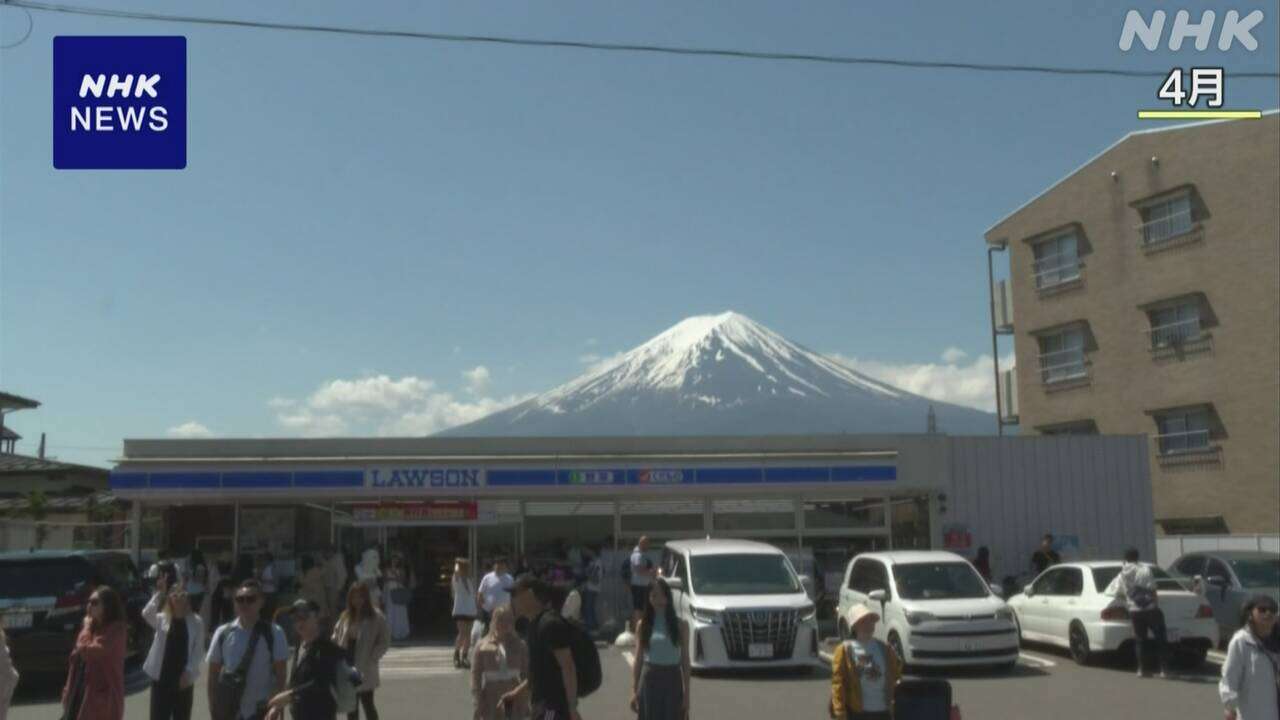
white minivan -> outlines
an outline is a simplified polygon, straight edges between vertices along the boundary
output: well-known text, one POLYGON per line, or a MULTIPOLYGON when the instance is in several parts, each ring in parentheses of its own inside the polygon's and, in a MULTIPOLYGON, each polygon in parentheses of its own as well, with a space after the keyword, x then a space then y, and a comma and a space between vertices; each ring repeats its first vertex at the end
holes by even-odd
POLYGON ((864 603, 881 615, 874 635, 889 644, 907 665, 922 666, 997 665, 1011 669, 1017 662, 1019 647, 1018 631, 1012 610, 993 591, 966 559, 950 552, 934 551, 866 552, 855 557, 848 565, 840 591, 839 609, 841 637, 849 637, 849 629, 843 620, 852 604, 864 603))
POLYGON ((799 666, 815 664, 818 653, 817 610, 806 589, 809 579, 797 574, 784 551, 764 543, 739 540, 707 539, 669 542, 665 546, 661 568, 663 576, 670 582, 679 616, 689 623, 692 638, 691 665, 698 669, 799 666))

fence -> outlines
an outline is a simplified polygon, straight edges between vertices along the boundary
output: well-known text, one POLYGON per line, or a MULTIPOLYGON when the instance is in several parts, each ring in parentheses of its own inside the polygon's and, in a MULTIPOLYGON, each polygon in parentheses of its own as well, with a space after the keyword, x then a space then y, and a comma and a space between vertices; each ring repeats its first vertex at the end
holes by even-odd
POLYGON ((1217 536, 1183 536, 1161 537, 1156 539, 1157 564, 1166 568, 1184 554, 1220 550, 1233 550, 1262 551, 1280 553, 1280 535, 1221 535, 1217 536))

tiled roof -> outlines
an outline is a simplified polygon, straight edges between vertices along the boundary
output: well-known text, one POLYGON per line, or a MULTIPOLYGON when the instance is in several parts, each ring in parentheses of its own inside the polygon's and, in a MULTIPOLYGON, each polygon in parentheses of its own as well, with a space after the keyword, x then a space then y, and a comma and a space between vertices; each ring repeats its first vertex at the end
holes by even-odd
MULTIPOLYGON (((88 506, 91 500, 95 505, 100 506, 108 505, 116 502, 116 498, 109 492, 101 492, 97 493, 73 495, 46 495, 47 509, 51 511, 64 510, 80 510, 88 506)), ((0 511, 23 510, 29 506, 29 499, 23 495, 18 497, 0 497, 0 511)))
POLYGON ((9 393, 0 392, 0 408, 19 409, 32 409, 40 407, 40 402, 9 393))
POLYGON ((100 474, 105 479, 109 472, 104 469, 16 454, 0 454, 0 474, 60 473, 75 472, 89 474, 100 474))

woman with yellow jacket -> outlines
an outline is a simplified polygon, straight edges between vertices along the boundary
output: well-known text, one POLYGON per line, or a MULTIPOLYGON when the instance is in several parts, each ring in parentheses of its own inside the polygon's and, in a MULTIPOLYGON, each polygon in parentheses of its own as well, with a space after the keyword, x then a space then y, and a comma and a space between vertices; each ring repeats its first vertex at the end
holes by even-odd
POLYGON ((902 672, 902 662, 890 647, 874 638, 873 633, 879 616, 865 605, 855 605, 848 613, 847 622, 853 636, 836 647, 832 660, 832 686, 830 707, 831 717, 841 720, 891 720, 893 690, 902 672))

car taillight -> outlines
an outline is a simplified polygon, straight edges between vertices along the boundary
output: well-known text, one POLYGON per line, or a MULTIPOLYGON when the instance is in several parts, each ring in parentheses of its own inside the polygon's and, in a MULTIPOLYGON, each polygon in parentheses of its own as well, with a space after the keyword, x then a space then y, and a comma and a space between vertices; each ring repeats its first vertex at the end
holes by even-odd
POLYGON ((1199 607, 1195 616, 1198 619, 1209 619, 1214 617, 1214 615, 1212 607, 1206 604, 1199 605, 1199 607))
POLYGON ((91 594, 91 590, 87 588, 68 592, 56 598, 54 609, 47 614, 51 618, 83 612, 91 594))
POLYGON ((1129 619, 1129 614, 1127 609, 1123 607, 1108 607, 1101 612, 1101 619, 1105 621, 1121 621, 1129 619))

